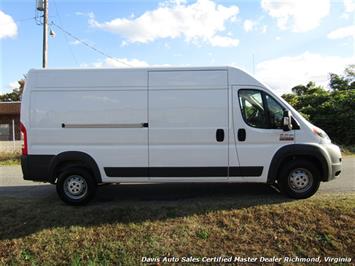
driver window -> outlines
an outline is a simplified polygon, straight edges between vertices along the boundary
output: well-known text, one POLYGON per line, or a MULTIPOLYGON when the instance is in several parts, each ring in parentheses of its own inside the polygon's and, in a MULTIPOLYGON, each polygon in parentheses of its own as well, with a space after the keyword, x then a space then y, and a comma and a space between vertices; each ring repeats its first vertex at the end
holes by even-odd
POLYGON ((263 92, 258 90, 248 89, 239 90, 239 99, 241 110, 242 115, 244 120, 249 126, 257 128, 276 129, 282 129, 283 113, 283 108, 277 101, 267 94, 263 92))
POLYGON ((243 118, 247 124, 253 127, 262 128, 267 128, 267 123, 265 114, 265 110, 262 98, 262 95, 260 91, 254 90, 240 90, 239 93, 239 99, 243 118))

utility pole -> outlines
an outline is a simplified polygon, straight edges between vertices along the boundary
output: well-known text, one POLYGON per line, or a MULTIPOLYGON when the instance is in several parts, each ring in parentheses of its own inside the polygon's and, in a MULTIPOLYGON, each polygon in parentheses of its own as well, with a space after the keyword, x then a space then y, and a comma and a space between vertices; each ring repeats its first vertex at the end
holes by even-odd
POLYGON ((43 0, 43 6, 44 10, 43 17, 43 49, 42 54, 42 67, 45 68, 47 67, 48 53, 48 0, 43 0))

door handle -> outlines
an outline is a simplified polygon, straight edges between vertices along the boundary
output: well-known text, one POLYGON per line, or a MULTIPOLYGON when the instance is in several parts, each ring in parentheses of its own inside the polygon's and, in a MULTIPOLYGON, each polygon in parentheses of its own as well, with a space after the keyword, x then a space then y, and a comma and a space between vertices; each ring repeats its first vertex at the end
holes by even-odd
POLYGON ((216 138, 217 142, 223 142, 224 140, 224 134, 225 136, 224 131, 223 129, 217 129, 216 134, 216 138))
POLYGON ((238 140, 241 141, 245 141, 246 137, 246 130, 244 128, 240 128, 238 131, 238 140))

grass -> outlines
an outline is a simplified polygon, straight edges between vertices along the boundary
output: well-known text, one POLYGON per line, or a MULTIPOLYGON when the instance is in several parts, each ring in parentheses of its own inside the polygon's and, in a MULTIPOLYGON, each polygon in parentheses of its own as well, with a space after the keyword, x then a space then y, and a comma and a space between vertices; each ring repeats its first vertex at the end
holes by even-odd
POLYGON ((347 146, 343 145, 339 145, 341 149, 343 155, 346 156, 355 156, 355 145, 349 145, 347 146))
POLYGON ((23 141, 15 141, 15 143, 11 141, 0 141, 0 166, 7 165, 15 165, 20 163, 21 149, 23 141))
POLYGON ((74 207, 66 206, 58 200, 43 200, 2 198, 0 202, 0 264, 13 265, 85 265, 140 265, 142 257, 180 256, 291 256, 312 257, 316 256, 353 257, 355 248, 355 193, 319 195, 306 200, 293 201, 277 194, 253 196, 207 193, 205 197, 167 201, 157 199, 149 200, 124 199, 114 202, 96 202, 84 207, 74 207))
POLYGON ((4 152, 0 152, 0 166, 16 165, 20 164, 21 151, 16 151, 14 152, 10 151, 4 152))

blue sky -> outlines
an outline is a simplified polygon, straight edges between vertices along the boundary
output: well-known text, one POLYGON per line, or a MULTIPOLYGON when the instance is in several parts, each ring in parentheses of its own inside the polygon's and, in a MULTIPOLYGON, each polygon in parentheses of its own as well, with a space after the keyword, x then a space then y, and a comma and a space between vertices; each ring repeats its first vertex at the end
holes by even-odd
MULTIPOLYGON (((354 53, 355 49, 355 0, 331 0, 228 0, 222 1, 203 0, 185 1, 181 0, 159 1, 103 1, 49 0, 49 20, 85 42, 105 53, 108 57, 94 51, 66 34, 54 25, 50 27, 56 34, 55 38, 49 38, 48 67, 53 68, 92 67, 118 67, 155 65, 194 66, 234 65, 253 73, 280 94, 289 91, 293 86, 313 80, 323 85, 327 85, 327 76, 329 72, 341 73, 346 65, 355 63, 354 53)), ((42 27, 35 22, 35 0, 19 1, 2 0, 0 6, 0 52, 1 58, 0 71, 0 93, 11 91, 15 84, 30 68, 41 68, 42 27)))

